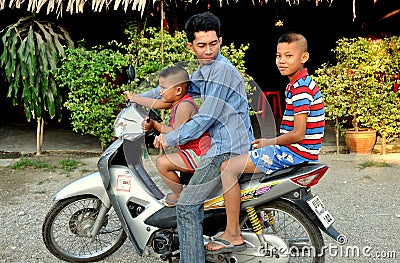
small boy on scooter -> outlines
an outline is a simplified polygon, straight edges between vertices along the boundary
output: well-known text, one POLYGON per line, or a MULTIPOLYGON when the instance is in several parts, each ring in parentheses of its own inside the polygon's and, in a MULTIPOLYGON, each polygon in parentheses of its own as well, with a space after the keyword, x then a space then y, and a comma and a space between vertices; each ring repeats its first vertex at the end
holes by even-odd
MULTIPOLYGON (((186 70, 178 66, 174 66, 161 71, 159 75, 159 82, 161 99, 155 99, 134 95, 128 91, 125 92, 125 97, 131 101, 149 108, 158 109, 166 109, 170 108, 170 121, 168 126, 149 118, 144 121, 142 125, 144 131, 147 132, 153 128, 163 134, 168 133, 178 128, 181 124, 186 122, 192 118, 198 111, 198 106, 187 92, 190 80, 186 70)), ((197 167, 197 162, 201 155, 207 152, 210 146, 210 138, 207 131, 202 136, 183 145, 179 145, 178 152, 160 156, 157 160, 156 165, 157 168, 167 186, 173 191, 169 193, 161 200, 165 205, 170 207, 175 206, 180 194, 182 190, 182 185, 177 172, 193 172, 197 167)))

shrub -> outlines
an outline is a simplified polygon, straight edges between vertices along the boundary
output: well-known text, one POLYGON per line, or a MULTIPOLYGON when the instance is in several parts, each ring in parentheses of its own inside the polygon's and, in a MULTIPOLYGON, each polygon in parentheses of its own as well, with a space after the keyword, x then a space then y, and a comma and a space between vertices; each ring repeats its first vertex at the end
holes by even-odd
POLYGON ((396 36, 378 40, 373 40, 359 37, 351 39, 343 38, 338 40, 336 46, 333 50, 336 60, 335 64, 325 63, 315 72, 313 77, 320 87, 324 98, 325 110, 328 119, 337 121, 337 132, 346 128, 344 124, 349 118, 352 122, 353 128, 357 130, 362 127, 375 129, 382 138, 382 144, 381 153, 385 153, 385 144, 395 139, 400 133, 400 95, 394 88, 398 83, 400 74, 400 38, 396 36))
POLYGON ((83 48, 66 49, 66 57, 62 62, 55 75, 57 81, 59 86, 69 89, 68 97, 64 105, 71 113, 71 121, 74 131, 92 135, 99 137, 103 150, 112 140, 113 124, 117 111, 122 108, 121 101, 121 95, 123 88, 119 82, 122 72, 126 69, 127 65, 126 59, 121 53, 105 48, 95 48, 91 50, 87 50, 83 48))

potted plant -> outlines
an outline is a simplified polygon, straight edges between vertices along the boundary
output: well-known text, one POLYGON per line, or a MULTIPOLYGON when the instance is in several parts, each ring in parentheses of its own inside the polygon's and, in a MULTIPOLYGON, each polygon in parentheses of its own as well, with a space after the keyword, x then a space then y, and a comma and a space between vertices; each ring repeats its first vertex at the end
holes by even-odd
POLYGON ((399 72, 399 37, 389 37, 379 40, 374 40, 360 37, 351 39, 344 38, 337 40, 337 45, 333 50, 335 57, 335 64, 325 63, 315 71, 314 78, 320 87, 323 95, 327 120, 335 120, 337 139, 340 134, 345 136, 346 144, 351 152, 358 152, 353 147, 364 143, 352 143, 349 138, 359 135, 371 143, 370 149, 362 149, 361 153, 370 153, 375 143, 376 131, 382 139, 381 153, 385 154, 385 144, 396 138, 400 132, 400 128, 398 124, 400 120, 399 112, 400 108, 399 95, 393 88, 397 81, 396 77, 399 72), (367 132, 372 133, 371 138, 367 139, 367 132))

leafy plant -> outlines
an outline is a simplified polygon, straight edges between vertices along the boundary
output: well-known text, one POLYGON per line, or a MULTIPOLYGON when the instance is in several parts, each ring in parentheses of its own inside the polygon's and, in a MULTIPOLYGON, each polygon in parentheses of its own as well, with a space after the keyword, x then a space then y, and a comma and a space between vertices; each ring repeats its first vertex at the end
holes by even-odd
MULTIPOLYGON (((135 31, 125 31, 128 36, 128 44, 114 42, 118 47, 123 49, 127 54, 127 61, 135 66, 137 77, 134 84, 135 92, 140 93, 145 90, 158 85, 158 79, 154 78, 153 74, 166 67, 174 65, 178 63, 183 63, 190 74, 197 68, 197 60, 194 54, 187 47, 187 38, 185 32, 181 31, 177 31, 172 35, 165 31, 163 33, 163 41, 161 41, 161 33, 159 29, 153 27, 149 27, 139 33, 135 31), (138 83, 143 83, 144 80, 146 85, 137 86, 138 83), (163 52, 161 52, 161 46, 163 46, 163 52)), ((245 52, 249 47, 249 45, 242 45, 237 48, 233 42, 228 46, 222 46, 220 50, 223 55, 227 57, 238 70, 244 74, 246 69, 244 60, 245 52)))
POLYGON ((326 63, 316 70, 313 77, 320 87, 323 95, 327 119, 336 121, 336 134, 344 132, 346 125, 349 118, 355 131, 363 127, 371 128, 377 131, 382 138, 381 154, 385 154, 385 145, 400 134, 400 95, 393 90, 394 85, 399 81, 400 63, 400 38, 396 36, 374 41, 361 37, 352 39, 342 38, 337 41, 337 45, 333 50, 336 60, 334 64, 326 63))
MULTIPOLYGON (((194 55, 186 46, 187 40, 185 33, 176 31, 173 36, 164 31, 163 42, 159 31, 154 28, 148 28, 140 33, 125 32, 130 36, 127 44, 113 42, 119 50, 125 51, 125 55, 113 50, 100 47, 89 50, 81 48, 66 50, 66 58, 62 60, 61 66, 57 70, 55 77, 60 87, 69 88, 68 99, 64 105, 71 113, 71 118, 74 131, 79 131, 84 134, 90 134, 100 138, 103 149, 113 140, 113 124, 117 112, 121 109, 124 98, 122 91, 133 88, 135 93, 140 93, 158 85, 158 77, 156 73, 164 67, 184 62, 189 73, 193 72, 197 66, 197 61, 194 55), (128 87, 115 81, 117 75, 123 72, 128 64, 134 64, 136 72, 136 80, 128 87), (161 54, 161 44, 164 48, 164 55, 161 54)), ((244 56, 249 45, 241 45, 238 49, 233 43, 229 46, 223 46, 220 51, 232 61, 245 77, 249 93, 255 88, 250 82, 252 77, 245 75, 244 56)))
POLYGON ((80 162, 77 161, 72 159, 63 159, 65 160, 61 160, 59 163, 60 168, 65 171, 68 172, 72 171, 76 169, 80 163, 80 162))
POLYGON ((59 57, 64 57, 64 46, 73 47, 73 43, 68 34, 63 28, 50 22, 36 20, 34 15, 23 17, 0 32, 3 33, 2 40, 4 48, 0 60, 1 65, 4 66, 5 76, 10 85, 7 93, 7 97, 11 97, 14 105, 21 103, 23 104, 26 117, 29 122, 32 118, 37 120, 37 154, 40 154, 43 138, 44 118, 48 115, 52 118, 58 115, 60 119, 63 99, 63 94, 62 90, 58 89, 55 81, 51 73, 52 70, 56 70, 59 57))
MULTIPOLYGON (((156 73, 165 67, 175 65, 179 63, 186 68, 189 74, 196 70, 198 66, 197 60, 194 54, 187 47, 187 38, 184 31, 177 31, 172 35, 165 31, 163 33, 163 43, 161 40, 161 31, 153 27, 150 27, 138 33, 136 32, 126 31, 128 38, 128 44, 115 43, 117 46, 125 50, 127 54, 127 59, 129 63, 134 65, 137 73, 137 78, 131 87, 135 93, 140 93, 158 85, 158 77, 156 73), (161 46, 163 46, 163 52, 161 52, 161 46)), ((251 85, 253 78, 245 73, 246 69, 244 59, 246 50, 248 50, 249 45, 241 45, 237 48, 233 42, 228 46, 221 46, 220 50, 223 55, 228 58, 237 69, 241 72, 245 79, 248 94, 250 95, 254 92, 255 86, 251 85)))
POLYGON ((360 170, 365 169, 369 167, 390 167, 391 165, 384 161, 368 161, 364 162, 359 165, 360 169, 360 170))
POLYGON ((52 169, 55 167, 47 163, 40 159, 36 159, 32 158, 22 157, 20 160, 12 165, 11 168, 16 170, 20 170, 24 169, 28 167, 32 167, 36 169, 52 169))
POLYGON ((87 50, 83 48, 71 49, 66 49, 66 58, 62 60, 61 65, 56 72, 55 77, 59 86, 69 89, 68 98, 64 105, 71 113, 71 121, 74 131, 93 135, 99 138, 103 149, 112 141, 113 123, 116 116, 116 112, 122 108, 121 101, 121 96, 123 89, 121 85, 122 75, 127 66, 127 62, 125 58, 121 53, 105 48, 96 47, 91 50, 87 50))

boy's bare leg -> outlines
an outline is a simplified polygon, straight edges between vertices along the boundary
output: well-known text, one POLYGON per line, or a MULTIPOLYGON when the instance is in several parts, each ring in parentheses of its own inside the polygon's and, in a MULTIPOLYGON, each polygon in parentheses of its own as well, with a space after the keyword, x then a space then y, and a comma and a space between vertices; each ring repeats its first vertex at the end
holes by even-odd
MULTIPOLYGON (((219 238, 229 241, 234 245, 242 245, 245 239, 242 237, 239 223, 240 209, 240 187, 237 181, 240 174, 247 173, 260 172, 249 158, 247 154, 243 154, 224 162, 221 167, 221 172, 224 195, 224 198, 227 220, 226 228, 224 232, 219 238)), ((206 250, 217 250, 223 247, 215 243, 211 242, 206 245, 206 250)))
POLYGON ((161 175, 163 180, 173 193, 168 195, 168 198, 174 201, 177 201, 182 190, 182 184, 180 183, 180 179, 176 172, 177 171, 188 171, 181 157, 178 153, 171 153, 173 154, 163 155, 157 159, 157 163, 156 164, 157 168, 161 175))

